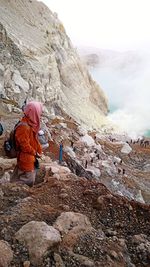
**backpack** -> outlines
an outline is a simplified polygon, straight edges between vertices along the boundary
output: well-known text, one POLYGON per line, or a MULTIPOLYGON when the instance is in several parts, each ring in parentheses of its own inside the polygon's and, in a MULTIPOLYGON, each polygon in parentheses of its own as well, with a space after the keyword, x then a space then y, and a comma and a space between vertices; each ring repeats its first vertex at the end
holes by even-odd
POLYGON ((2 124, 0 122, 0 137, 3 133, 3 129, 4 131, 2 124))
POLYGON ((17 154, 18 150, 17 152, 16 148, 15 133, 17 128, 19 127, 17 126, 24 125, 29 125, 25 122, 21 122, 19 121, 15 126, 13 130, 11 131, 8 139, 6 141, 5 139, 4 146, 4 150, 7 157, 12 158, 16 158, 17 156, 17 154))

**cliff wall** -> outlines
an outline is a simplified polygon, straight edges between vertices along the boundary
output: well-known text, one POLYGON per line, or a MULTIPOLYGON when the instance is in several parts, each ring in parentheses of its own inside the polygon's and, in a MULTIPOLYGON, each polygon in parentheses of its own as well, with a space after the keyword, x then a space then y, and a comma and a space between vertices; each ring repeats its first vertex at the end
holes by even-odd
POLYGON ((64 111, 79 122, 90 126, 97 127, 104 123, 107 112, 107 100, 102 90, 91 77, 87 70, 86 66, 82 63, 79 57, 66 34, 63 24, 58 19, 56 14, 51 12, 43 3, 33 0, 6 0, 0 0, 0 93, 2 97, 6 97, 16 102, 19 108, 27 96, 30 99, 36 99, 43 102, 45 105, 47 113, 51 113, 53 107, 55 103, 64 111))

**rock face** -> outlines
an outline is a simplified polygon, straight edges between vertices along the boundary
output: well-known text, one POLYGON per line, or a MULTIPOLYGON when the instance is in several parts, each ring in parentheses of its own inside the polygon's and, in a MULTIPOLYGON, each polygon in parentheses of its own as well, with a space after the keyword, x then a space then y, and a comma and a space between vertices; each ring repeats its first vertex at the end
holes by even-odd
POLYGON ((107 112, 107 101, 100 87, 92 79, 84 65, 73 48, 62 24, 58 19, 56 14, 53 14, 43 3, 33 0, 27 0, 9 1, 1 0, 0 11, 1 15, 0 20, 0 95, 9 98, 13 103, 17 103, 20 108, 24 100, 28 95, 28 99, 36 99, 43 102, 47 108, 47 112, 51 112, 52 105, 55 103, 68 114, 83 123, 87 125, 91 124, 95 127, 105 122, 104 116, 107 112))

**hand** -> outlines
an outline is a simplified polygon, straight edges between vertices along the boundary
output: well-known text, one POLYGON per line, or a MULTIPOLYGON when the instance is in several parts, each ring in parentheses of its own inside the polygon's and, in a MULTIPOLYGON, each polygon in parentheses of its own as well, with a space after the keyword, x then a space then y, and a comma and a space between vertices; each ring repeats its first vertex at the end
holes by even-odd
POLYGON ((37 152, 36 153, 36 158, 41 158, 43 156, 37 152))

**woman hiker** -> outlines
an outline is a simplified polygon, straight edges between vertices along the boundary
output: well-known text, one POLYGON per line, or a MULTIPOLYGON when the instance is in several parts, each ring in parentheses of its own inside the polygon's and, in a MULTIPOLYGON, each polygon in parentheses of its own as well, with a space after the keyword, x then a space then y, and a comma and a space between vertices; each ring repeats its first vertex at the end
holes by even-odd
POLYGON ((15 182, 23 184, 27 184, 29 186, 33 186, 35 181, 36 172, 36 168, 37 158, 40 158, 42 153, 42 148, 38 140, 38 132, 40 129, 40 120, 42 112, 42 105, 40 102, 32 101, 27 104, 24 109, 24 115, 21 120, 15 131, 15 142, 17 153, 17 164, 12 175, 11 182, 15 182))

